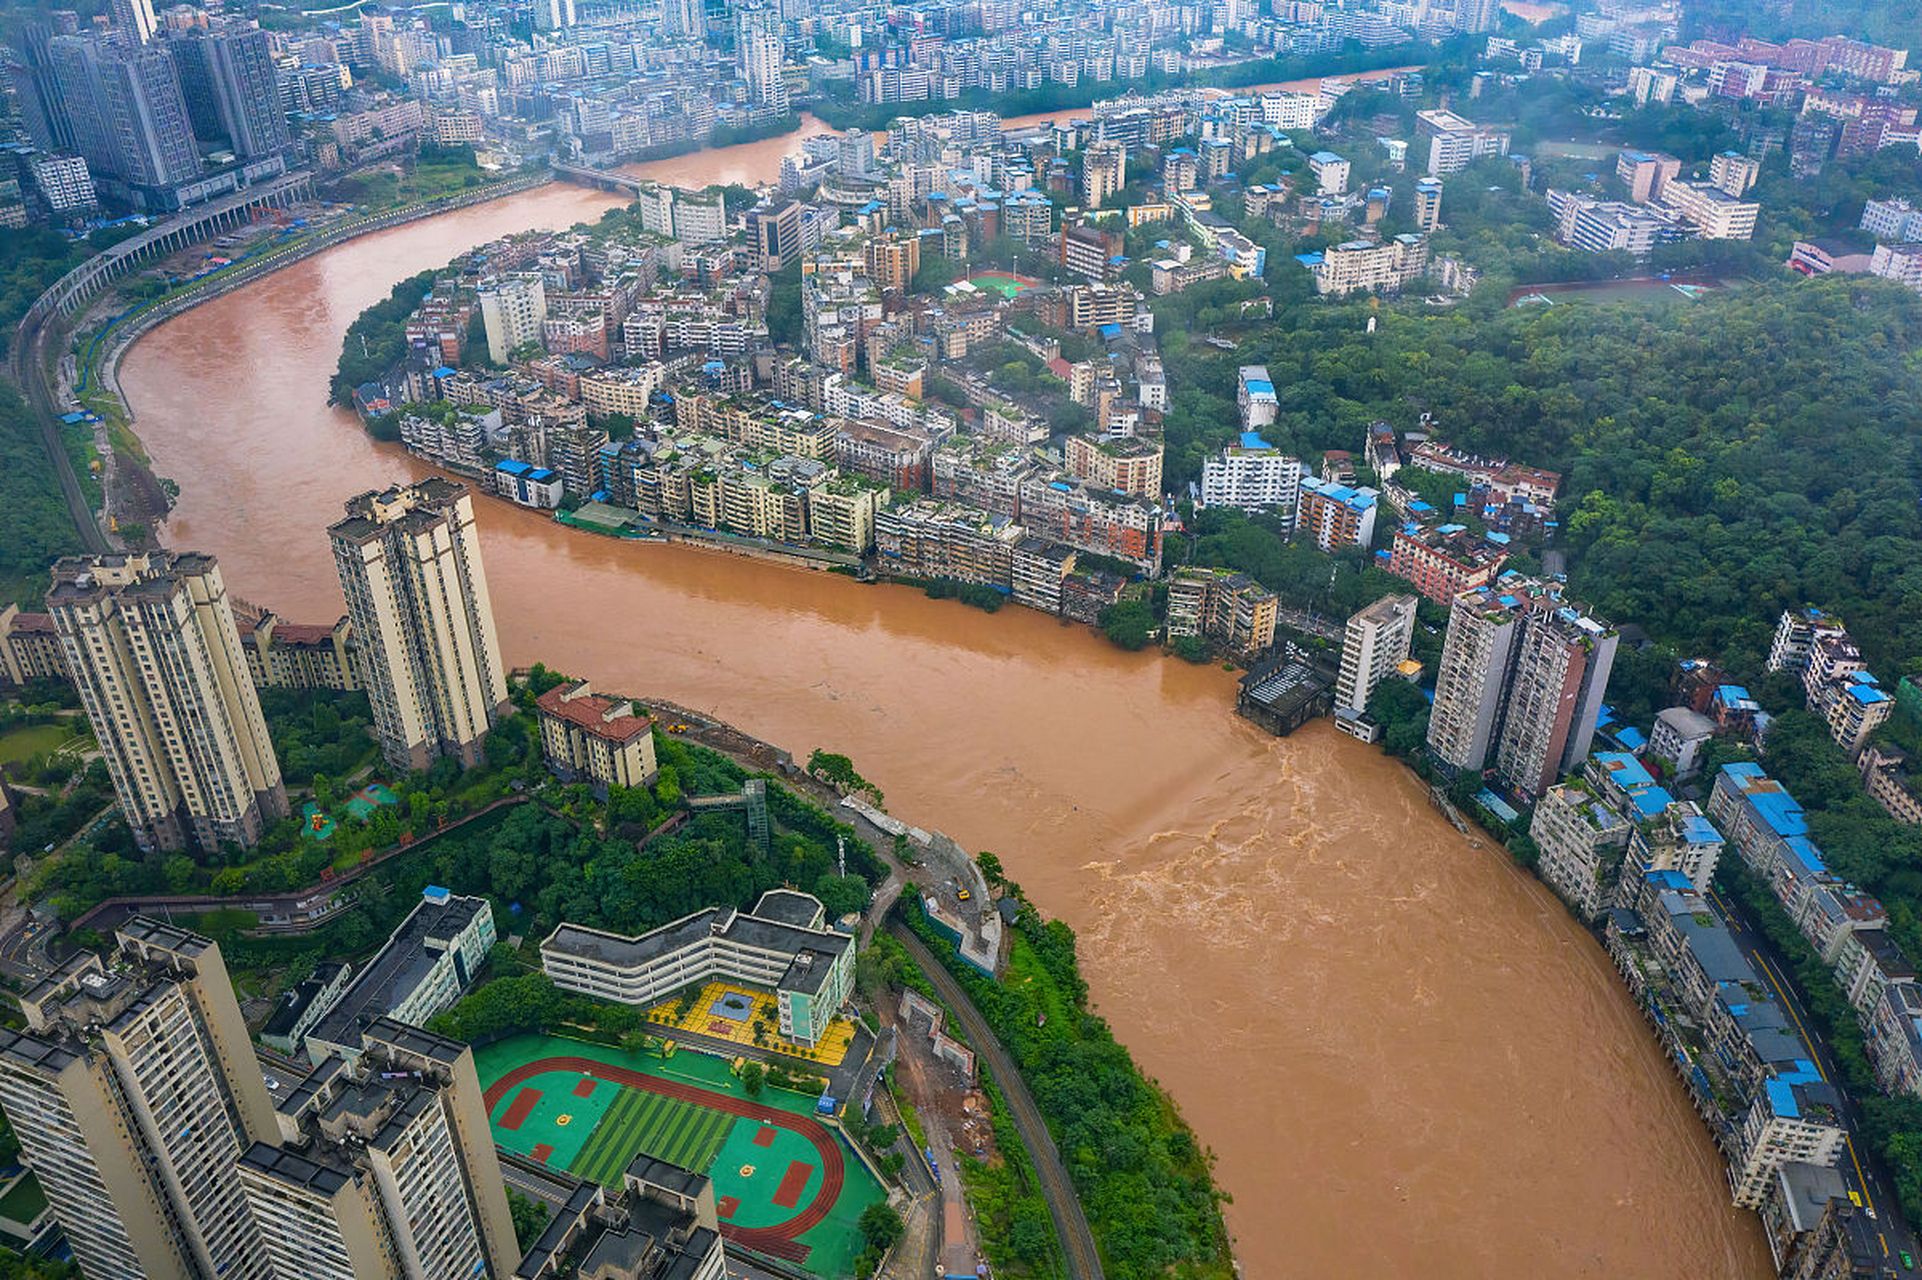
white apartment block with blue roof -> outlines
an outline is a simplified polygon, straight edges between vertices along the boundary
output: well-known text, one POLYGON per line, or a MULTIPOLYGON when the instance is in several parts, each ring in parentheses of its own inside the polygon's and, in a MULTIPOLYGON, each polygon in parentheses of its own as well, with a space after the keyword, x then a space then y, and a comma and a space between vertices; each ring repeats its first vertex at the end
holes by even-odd
POLYGON ((1636 824, 1627 844, 1622 873, 1624 881, 1661 871, 1673 871, 1681 873, 1697 891, 1707 893, 1714 876, 1725 842, 1720 832, 1693 801, 1673 801, 1659 815, 1636 824))
POLYGON ((1245 430, 1236 443, 1203 460, 1200 501, 1203 508, 1226 507, 1251 512, 1277 513, 1291 528, 1299 503, 1305 471, 1302 462, 1269 444, 1257 431, 1245 430))
MULTIPOLYGON (((1727 1159, 1732 1200, 1740 1207, 1759 1209, 1779 1168, 1793 1160, 1831 1168, 1838 1162, 1847 1136, 1835 1089, 1823 1079, 1806 1046, 1744 956, 1710 900, 1677 871, 1658 871, 1647 874, 1638 891, 1639 919, 1646 931, 1647 949, 1660 964, 1673 1004, 1665 1010, 1668 1019, 1685 1019, 1702 1041, 1695 1047, 1682 1035, 1677 1063, 1700 1101, 1722 1113, 1726 1125, 1711 1125, 1727 1159), (1711 1075, 1722 1077, 1722 1089, 1704 1089, 1711 1075)), ((1621 963, 1624 944, 1619 929, 1611 925, 1611 948, 1621 963)), ((1679 1034, 1677 1028, 1664 1025, 1664 1036, 1679 1034)))
POLYGON ((1244 434, 1274 423, 1278 412, 1278 400, 1273 382, 1266 366, 1241 366, 1238 371, 1237 404, 1244 434))

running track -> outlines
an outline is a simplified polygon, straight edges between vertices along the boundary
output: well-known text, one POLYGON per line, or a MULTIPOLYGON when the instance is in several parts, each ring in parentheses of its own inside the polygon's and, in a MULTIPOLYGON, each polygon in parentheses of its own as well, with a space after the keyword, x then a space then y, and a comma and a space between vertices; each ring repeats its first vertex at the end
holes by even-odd
POLYGON ((776 1226, 755 1229, 722 1225, 722 1235, 746 1246, 777 1257, 794 1258, 798 1251, 804 1258, 806 1246, 798 1246, 798 1237, 824 1221, 843 1191, 845 1172, 840 1146, 828 1130, 814 1119, 683 1083, 666 1080, 588 1058, 568 1056, 547 1058, 521 1065, 488 1087, 484 1097, 489 1116, 510 1091, 532 1077, 549 1072, 573 1072, 794 1131, 812 1144, 824 1171, 823 1185, 811 1203, 796 1216, 776 1226))

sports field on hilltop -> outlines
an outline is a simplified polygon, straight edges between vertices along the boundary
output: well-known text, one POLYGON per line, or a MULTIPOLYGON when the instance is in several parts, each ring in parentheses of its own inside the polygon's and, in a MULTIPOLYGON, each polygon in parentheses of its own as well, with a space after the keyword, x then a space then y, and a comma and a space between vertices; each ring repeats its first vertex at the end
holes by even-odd
POLYGON ((998 271, 976 273, 968 277, 968 283, 981 290, 998 293, 1005 298, 1013 298, 1029 291, 1043 287, 1043 282, 1031 277, 998 271))
POLYGON ((618 1185, 624 1168, 641 1152, 711 1176, 724 1237, 831 1279, 848 1275, 861 1249, 858 1215, 885 1193, 838 1132, 814 1118, 811 1098, 771 1088, 752 1100, 721 1059, 684 1050, 667 1059, 569 1039, 526 1034, 475 1050, 495 1139, 502 1147, 605 1185, 618 1185))

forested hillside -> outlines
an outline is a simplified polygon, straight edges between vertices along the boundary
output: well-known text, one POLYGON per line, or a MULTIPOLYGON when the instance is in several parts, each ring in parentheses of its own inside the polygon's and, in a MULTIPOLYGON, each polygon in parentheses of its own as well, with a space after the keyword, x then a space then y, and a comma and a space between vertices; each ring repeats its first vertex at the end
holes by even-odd
POLYGON ((1265 361, 1282 399, 1277 444, 1312 455, 1330 447, 1359 451, 1366 424, 1378 418, 1409 428, 1425 410, 1450 442, 1566 473, 1562 510, 1572 584, 1603 614, 1688 650, 1718 654, 1738 672, 1758 666, 1779 609, 1809 600, 1840 612, 1875 664, 1892 678, 1922 652, 1922 525, 1917 419, 1922 393, 1922 299, 1884 281, 1835 278, 1760 283, 1686 303, 1509 309, 1485 294, 1458 310, 1424 314, 1363 304, 1295 309, 1275 325, 1246 332, 1234 354, 1220 354, 1168 332, 1170 364, 1193 372, 1168 421, 1170 476, 1185 480, 1232 431, 1234 366, 1265 361))

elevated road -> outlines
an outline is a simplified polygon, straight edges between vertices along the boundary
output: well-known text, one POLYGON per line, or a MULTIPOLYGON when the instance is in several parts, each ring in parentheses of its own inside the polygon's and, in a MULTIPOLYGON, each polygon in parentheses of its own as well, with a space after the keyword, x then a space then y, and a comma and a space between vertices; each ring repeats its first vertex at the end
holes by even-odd
POLYGON ((1015 1063, 957 980, 918 936, 898 921, 890 921, 889 932, 904 945, 967 1032, 967 1039, 1005 1097, 1015 1126, 1031 1156, 1064 1251, 1070 1280, 1102 1280, 1103 1272, 1098 1250, 1080 1203, 1043 1118, 1015 1063))

